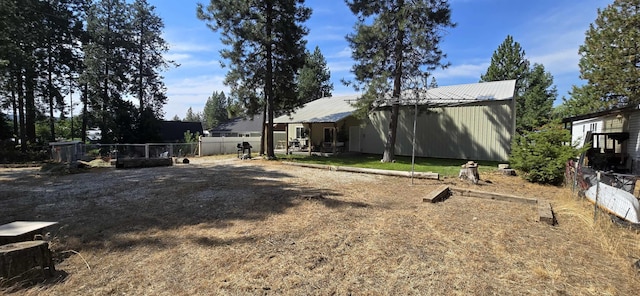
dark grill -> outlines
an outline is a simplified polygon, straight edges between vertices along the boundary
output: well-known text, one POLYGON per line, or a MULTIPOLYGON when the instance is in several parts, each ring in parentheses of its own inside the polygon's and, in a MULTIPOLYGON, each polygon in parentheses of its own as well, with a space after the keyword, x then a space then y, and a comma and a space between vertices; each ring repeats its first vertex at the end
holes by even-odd
POLYGON ((238 157, 239 158, 251 158, 251 149, 252 147, 249 142, 241 142, 243 143, 238 143, 237 145, 238 151, 237 149, 238 157), (243 155, 247 155, 246 157, 243 155))

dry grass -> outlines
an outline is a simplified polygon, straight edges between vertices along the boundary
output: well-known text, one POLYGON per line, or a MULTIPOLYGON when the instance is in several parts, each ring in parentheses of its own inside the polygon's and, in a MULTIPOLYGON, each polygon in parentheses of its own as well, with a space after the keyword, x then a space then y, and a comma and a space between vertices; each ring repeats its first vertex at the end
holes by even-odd
POLYGON ((51 247, 58 253, 58 277, 37 284, 5 291, 23 295, 254 295, 258 294, 321 295, 333 294, 384 295, 390 294, 407 295, 522 295, 636 295, 640 276, 631 265, 640 255, 639 234, 616 226, 603 216, 594 223, 592 205, 575 198, 565 189, 528 184, 519 179, 496 175, 480 176, 486 180, 477 186, 450 179, 441 181, 421 180, 411 187, 409 179, 291 167, 260 160, 246 161, 224 158, 192 159, 191 164, 172 167, 128 170, 94 169, 87 173, 64 176, 37 175, 34 169, 0 170, 0 223, 22 220, 53 220, 61 223, 51 247), (535 206, 455 196, 439 204, 422 203, 422 196, 443 183, 482 190, 549 199, 558 215, 559 225, 554 227, 537 222, 535 206))

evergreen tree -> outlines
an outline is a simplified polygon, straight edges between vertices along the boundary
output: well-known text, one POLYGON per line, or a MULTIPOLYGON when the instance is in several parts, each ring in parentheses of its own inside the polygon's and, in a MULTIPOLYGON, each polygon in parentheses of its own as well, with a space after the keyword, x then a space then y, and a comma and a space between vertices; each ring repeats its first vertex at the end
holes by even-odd
MULTIPOLYGON (((512 36, 508 35, 501 45, 494 52, 491 59, 491 62, 485 74, 482 74, 480 82, 499 81, 516 79, 516 93, 515 95, 519 97, 523 95, 525 90, 525 82, 526 76, 529 70, 530 62, 526 59, 524 50, 519 43, 514 41, 512 36)), ((518 101, 518 112, 524 108, 524 103, 520 104, 518 101)))
POLYGON ((579 64, 582 78, 588 81, 584 88, 576 87, 572 93, 572 100, 578 100, 573 105, 597 107, 590 112, 606 109, 631 105, 638 105, 640 101, 640 50, 638 43, 640 39, 640 0, 617 0, 603 9, 598 11, 598 15, 594 23, 592 23, 586 33, 585 42, 579 49, 581 57, 579 64))
MULTIPOLYGON (((229 47, 220 51, 221 57, 228 61, 229 71, 224 82, 231 87, 232 95, 243 100, 244 105, 250 115, 261 111, 266 113, 265 120, 272 122, 276 113, 289 112, 302 104, 298 99, 295 84, 295 76, 304 62, 305 42, 302 38, 309 32, 300 24, 310 18, 311 10, 304 6, 304 0, 211 0, 206 8, 198 3, 197 14, 200 19, 206 21, 211 29, 221 33, 221 42, 229 47)), ((266 135, 267 157, 274 158, 273 124, 266 124, 266 135)))
POLYGON ((523 103, 523 111, 518 117, 519 122, 517 125, 521 130, 532 131, 550 122, 553 108, 553 103, 557 96, 557 92, 556 88, 553 84, 553 78, 551 74, 545 71, 544 65, 534 64, 532 68, 528 74, 525 82, 526 86, 525 92, 520 99, 523 103))
POLYGON ((352 12, 359 17, 355 27, 355 33, 347 35, 347 39, 352 49, 352 56, 356 63, 352 70, 355 76, 354 88, 358 91, 363 91, 364 95, 356 102, 361 114, 381 104, 392 103, 388 133, 384 149, 383 162, 392 162, 396 156, 394 150, 401 94, 405 80, 416 77, 422 77, 439 67, 447 67, 441 60, 446 55, 438 48, 445 28, 456 26, 450 21, 451 11, 447 1, 419 0, 415 1, 395 0, 376 1, 355 0, 346 2, 352 12), (391 95, 391 102, 387 100, 389 92, 391 95))
POLYGON ((306 55, 305 64, 300 71, 298 78, 299 99, 303 104, 323 97, 332 97, 333 83, 330 82, 330 72, 327 66, 326 61, 317 45, 313 53, 307 52, 306 55))
POLYGON ((203 115, 205 129, 210 129, 229 119, 228 114, 227 107, 227 99, 223 91, 219 93, 214 91, 212 95, 208 98, 204 108, 203 115))
POLYGON ((530 68, 530 63, 525 56, 525 52, 519 43, 514 41, 512 36, 508 36, 493 54, 490 64, 485 74, 481 75, 481 82, 496 81, 516 79, 515 102, 516 100, 516 128, 517 132, 532 131, 536 128, 541 126, 550 122, 553 103, 557 95, 556 89, 553 85, 553 77, 545 70, 543 65, 536 64, 530 68))
MULTIPOLYGON (((136 0, 131 7, 132 11, 132 22, 133 40, 134 46, 132 47, 133 73, 131 88, 131 93, 138 97, 140 111, 147 109, 151 109, 158 118, 162 118, 162 108, 167 101, 166 92, 166 88, 162 80, 163 78, 158 72, 167 69, 172 62, 164 59, 163 54, 168 51, 168 46, 166 42, 162 37, 162 32, 164 24, 161 18, 155 14, 155 7, 148 4, 146 0, 136 0)), ((143 133, 146 131, 139 131, 143 133)))
POLYGON ((91 5, 87 18, 87 25, 88 40, 83 44, 85 56, 84 63, 85 69, 80 78, 87 84, 89 101, 87 110, 83 112, 83 116, 89 116, 84 112, 94 113, 98 120, 97 124, 102 132, 102 143, 108 143, 114 139, 124 138, 126 136, 111 134, 124 130, 117 125, 121 123, 115 119, 115 113, 121 115, 116 108, 124 106, 122 101, 130 86, 130 75, 132 62, 130 58, 133 46, 131 28, 131 15, 127 3, 123 0, 102 0, 91 5))
POLYGON ((202 122, 202 117, 200 113, 194 112, 192 108, 190 106, 183 120, 183 121, 188 122, 202 122))
POLYGON ((563 97, 563 103, 554 109, 555 118, 564 118, 576 116, 590 113, 604 109, 603 101, 597 98, 594 94, 594 86, 589 84, 581 86, 573 86, 569 99, 563 97))

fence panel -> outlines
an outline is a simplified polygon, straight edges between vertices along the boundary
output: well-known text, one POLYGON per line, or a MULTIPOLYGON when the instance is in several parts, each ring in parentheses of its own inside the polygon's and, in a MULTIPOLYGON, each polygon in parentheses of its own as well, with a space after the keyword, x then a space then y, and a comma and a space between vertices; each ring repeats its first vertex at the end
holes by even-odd
POLYGON ((214 155, 227 154, 234 154, 238 152, 237 144, 244 142, 249 142, 252 147, 252 152, 259 149, 260 145, 260 137, 200 137, 200 156, 214 155))

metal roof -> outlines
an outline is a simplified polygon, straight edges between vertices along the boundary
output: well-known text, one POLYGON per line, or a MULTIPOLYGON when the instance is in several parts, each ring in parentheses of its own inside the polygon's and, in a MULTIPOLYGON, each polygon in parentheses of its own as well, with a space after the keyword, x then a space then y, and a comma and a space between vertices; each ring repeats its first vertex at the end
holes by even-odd
POLYGON ((289 115, 284 115, 274 119, 274 123, 331 123, 339 121, 351 115, 356 109, 351 103, 354 103, 360 95, 348 95, 344 96, 326 97, 309 102, 301 108, 289 115))
MULTIPOLYGON (((418 92, 409 90, 403 92, 401 99, 402 104, 414 104, 417 96, 419 104, 437 106, 452 106, 482 101, 495 100, 509 100, 514 98, 516 80, 499 81, 445 86, 418 92)), ((285 115, 275 118, 273 123, 329 123, 336 122, 347 117, 357 109, 352 105, 361 95, 348 95, 346 96, 341 96, 322 98, 308 103, 301 108, 290 115, 285 115)), ((390 97, 385 101, 390 102, 390 97)))
POLYGON ((248 132, 261 132, 262 128, 263 113, 252 116, 245 116, 233 118, 226 122, 220 124, 212 129, 210 130, 213 132, 237 132, 241 133, 248 132))
MULTIPOLYGON (((465 84, 445 86, 418 92, 419 96, 418 101, 423 104, 443 106, 450 106, 476 102, 485 101, 510 100, 514 97, 516 80, 506 80, 504 81, 499 81, 465 84)), ((413 103, 415 102, 416 95, 415 91, 408 90, 403 93, 403 101, 407 101, 413 103)))

